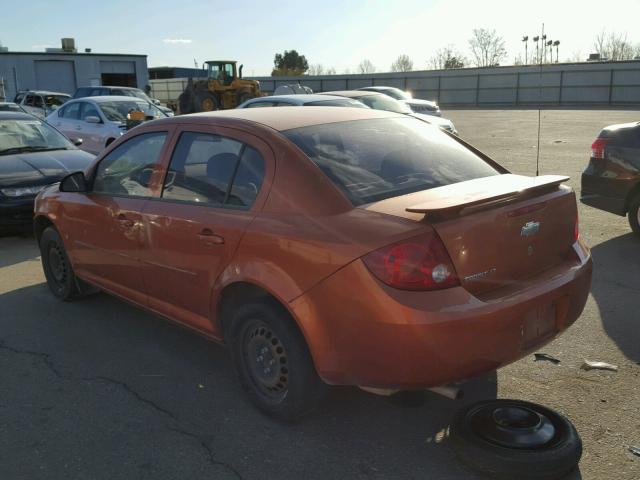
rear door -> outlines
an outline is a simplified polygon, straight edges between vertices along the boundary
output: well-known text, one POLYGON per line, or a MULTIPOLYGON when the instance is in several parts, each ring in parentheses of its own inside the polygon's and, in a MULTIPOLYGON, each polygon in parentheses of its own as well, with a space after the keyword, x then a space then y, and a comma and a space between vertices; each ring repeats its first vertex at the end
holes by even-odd
POLYGON ((80 276, 138 303, 146 305, 146 296, 140 264, 140 252, 146 245, 146 233, 141 214, 147 199, 157 193, 161 172, 160 166, 164 148, 170 134, 169 127, 156 131, 146 131, 134 136, 111 151, 99 162, 93 176, 93 184, 90 192, 80 198, 77 203, 71 206, 68 215, 72 221, 74 266, 80 276))
POLYGON ((68 138, 82 138, 81 133, 80 113, 81 107, 81 102, 74 102, 63 106, 57 111, 57 115, 55 115, 49 120, 52 124, 55 127, 68 138))
POLYGON ((79 135, 83 140, 83 148, 88 151, 97 154, 101 152, 105 145, 106 128, 101 116, 96 106, 91 102, 81 102, 79 128, 79 135), (97 117, 101 121, 98 123, 88 122, 87 117, 97 117))
POLYGON ((266 198, 266 178, 273 174, 273 156, 267 145, 254 136, 230 129, 193 127, 184 129, 178 137, 168 165, 161 196, 146 203, 143 212, 144 221, 147 226, 149 247, 142 257, 144 279, 149 295, 149 306, 171 317, 176 318, 198 329, 211 331, 211 295, 213 286, 221 270, 231 259, 245 230, 266 198))

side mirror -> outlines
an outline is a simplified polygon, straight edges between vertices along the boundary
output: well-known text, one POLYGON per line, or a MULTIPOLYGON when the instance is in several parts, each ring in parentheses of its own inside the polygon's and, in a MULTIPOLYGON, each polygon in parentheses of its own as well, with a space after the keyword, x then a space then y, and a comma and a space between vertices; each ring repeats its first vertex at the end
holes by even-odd
POLYGON ((60 184, 59 190, 62 192, 87 192, 87 182, 83 172, 79 171, 70 174, 63 178, 60 184))
POLYGON ((76 146, 81 146, 83 143, 83 139, 81 138, 70 138, 69 140, 76 146))
POLYGON ((101 123, 101 119, 97 116, 88 116, 84 118, 84 121, 88 123, 95 123, 93 124, 101 123))

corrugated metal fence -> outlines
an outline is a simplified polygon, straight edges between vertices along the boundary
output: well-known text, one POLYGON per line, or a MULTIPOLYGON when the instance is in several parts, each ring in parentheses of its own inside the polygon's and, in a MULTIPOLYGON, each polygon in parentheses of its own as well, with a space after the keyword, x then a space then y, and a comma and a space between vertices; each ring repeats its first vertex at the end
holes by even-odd
POLYGON ((273 92, 277 86, 296 83, 308 86, 316 92, 356 89, 361 87, 377 85, 393 86, 411 91, 415 98, 436 100, 443 106, 525 106, 537 105, 558 106, 640 106, 640 61, 588 63, 501 67, 371 74, 291 77, 253 77, 261 82, 261 88, 267 92, 273 92))

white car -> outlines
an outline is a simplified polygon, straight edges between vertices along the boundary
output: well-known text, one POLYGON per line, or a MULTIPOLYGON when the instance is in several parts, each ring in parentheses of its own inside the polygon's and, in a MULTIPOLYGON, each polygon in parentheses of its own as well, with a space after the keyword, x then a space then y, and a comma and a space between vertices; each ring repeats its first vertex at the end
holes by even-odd
POLYGON ((377 92, 381 93, 406 104, 415 113, 437 116, 441 116, 442 114, 437 103, 429 100, 415 99, 412 97, 411 93, 394 87, 384 86, 373 86, 360 88, 357 90, 377 92))
POLYGON ((63 93, 38 90, 33 91, 30 90, 21 92, 16 95, 14 102, 22 107, 24 111, 37 117, 43 119, 71 99, 70 95, 63 93))
POLYGON ((81 139, 82 143, 79 148, 94 154, 99 154, 109 144, 139 123, 134 112, 143 112, 144 121, 168 116, 149 101, 127 96, 99 96, 97 97, 87 97, 68 101, 64 106, 51 114, 46 119, 47 123, 55 127, 70 139, 76 140, 81 139))

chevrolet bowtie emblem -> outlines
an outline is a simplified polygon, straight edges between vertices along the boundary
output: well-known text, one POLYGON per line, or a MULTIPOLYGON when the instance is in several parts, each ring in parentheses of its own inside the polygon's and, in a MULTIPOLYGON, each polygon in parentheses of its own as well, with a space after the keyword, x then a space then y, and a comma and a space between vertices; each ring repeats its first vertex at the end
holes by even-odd
POLYGON ((528 237, 534 235, 539 231, 540 227, 540 222, 536 222, 532 221, 527 223, 521 228, 521 236, 526 237, 528 237))

